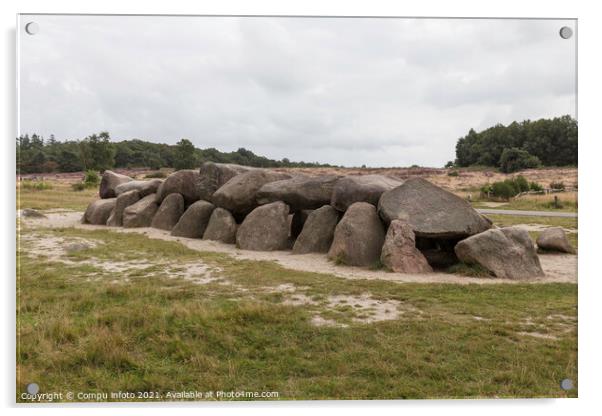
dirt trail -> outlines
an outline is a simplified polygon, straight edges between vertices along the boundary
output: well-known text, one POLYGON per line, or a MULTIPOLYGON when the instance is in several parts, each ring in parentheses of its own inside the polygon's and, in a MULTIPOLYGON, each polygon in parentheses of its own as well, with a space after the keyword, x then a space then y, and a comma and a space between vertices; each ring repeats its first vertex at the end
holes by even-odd
MULTIPOLYGON (((444 273, 414 274, 405 274, 388 272, 383 270, 371 270, 355 267, 336 265, 328 260, 324 254, 315 254, 293 255, 288 251, 258 252, 238 249, 235 246, 212 241, 175 237, 171 236, 167 231, 151 228, 120 228, 80 224, 81 212, 54 211, 46 211, 47 218, 21 218, 28 227, 52 227, 57 228, 72 227, 84 229, 100 229, 118 232, 143 234, 150 238, 171 241, 178 241, 192 250, 226 253, 237 259, 274 261, 286 268, 295 270, 330 274, 349 279, 385 280, 403 283, 436 283, 477 284, 521 283, 526 281, 494 278, 476 278, 444 273)), ((577 283, 577 256, 565 254, 546 254, 539 257, 545 273, 544 277, 527 281, 532 283, 569 282, 577 283)))

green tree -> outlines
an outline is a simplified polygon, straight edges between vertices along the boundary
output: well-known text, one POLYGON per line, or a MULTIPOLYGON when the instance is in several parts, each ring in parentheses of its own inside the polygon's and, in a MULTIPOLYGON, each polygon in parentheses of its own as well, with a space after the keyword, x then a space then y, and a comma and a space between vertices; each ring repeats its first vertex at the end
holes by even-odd
POLYGON ((195 148, 191 141, 185 139, 181 139, 176 145, 174 163, 174 167, 176 170, 187 169, 191 169, 197 167, 197 161, 195 153, 195 148))
POLYGON ((96 170, 102 172, 115 166, 115 150, 114 146, 110 141, 110 137, 108 132, 102 132, 97 135, 94 134, 83 139, 80 143, 80 158, 85 169, 88 170, 96 170))
POLYGON ((509 173, 515 172, 523 169, 536 168, 542 165, 538 157, 532 155, 525 150, 517 148, 506 148, 502 153, 499 160, 499 165, 502 172, 509 173))

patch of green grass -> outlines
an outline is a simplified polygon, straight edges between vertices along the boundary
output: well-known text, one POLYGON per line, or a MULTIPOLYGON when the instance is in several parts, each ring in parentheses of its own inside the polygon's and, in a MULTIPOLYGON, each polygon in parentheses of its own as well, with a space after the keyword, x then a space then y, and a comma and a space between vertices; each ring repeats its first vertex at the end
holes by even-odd
POLYGON ((86 188, 80 191, 76 191, 71 188, 71 184, 65 182, 55 181, 49 181, 52 187, 51 189, 35 190, 30 188, 24 187, 23 183, 17 185, 17 209, 30 208, 41 210, 52 209, 66 209, 84 211, 91 202, 98 198, 98 191, 97 187, 91 188, 86 188))
POLYGON ((23 180, 21 183, 21 188, 27 190, 33 191, 37 191, 52 190, 53 188, 52 184, 46 181, 30 180, 23 180))
POLYGON ((494 277, 491 272, 481 266, 477 264, 469 264, 461 262, 448 268, 446 272, 450 273, 473 277, 494 277))
POLYGON ((281 399, 381 399, 469 397, 577 397, 577 390, 563 392, 558 385, 563 378, 577 379, 576 284, 512 284, 502 285, 404 284, 374 280, 349 280, 330 275, 284 269, 274 262, 237 260, 225 254, 196 252, 177 243, 149 239, 143 235, 118 233, 107 230, 56 229, 44 231, 54 236, 87 238, 98 242, 98 247, 73 253, 69 259, 79 259, 82 263, 66 264, 27 255, 27 244, 19 254, 17 322, 17 392, 21 392, 34 379, 44 391, 130 391, 217 390, 278 391, 281 399), (181 279, 167 277, 158 268, 124 282, 119 275, 96 268, 97 280, 89 281, 90 267, 84 264, 86 259, 129 260, 159 257, 178 267, 197 260, 221 269, 220 275, 230 284, 195 285, 181 279), (358 295, 368 293, 375 299, 394 300, 417 313, 403 314, 398 319, 367 324, 356 322, 351 318, 371 314, 348 306, 326 310, 319 306, 333 295, 358 295), (283 284, 293 285, 320 305, 283 305, 283 296, 264 289, 283 284), (313 326, 310 321, 315 314, 349 325, 345 327, 313 326), (529 330, 554 335, 555 340, 522 335, 529 330), (552 315, 564 316, 566 321, 548 319, 552 315))
MULTIPOLYGON (((554 195, 543 196, 543 195, 536 198, 523 197, 515 199, 512 199, 502 205, 494 207, 495 209, 512 210, 541 211, 570 212, 577 212, 578 207, 577 200, 573 197, 567 197, 559 196, 558 207, 554 203, 554 195)), ((489 208, 486 203, 487 201, 480 200, 472 202, 475 208, 489 208)))

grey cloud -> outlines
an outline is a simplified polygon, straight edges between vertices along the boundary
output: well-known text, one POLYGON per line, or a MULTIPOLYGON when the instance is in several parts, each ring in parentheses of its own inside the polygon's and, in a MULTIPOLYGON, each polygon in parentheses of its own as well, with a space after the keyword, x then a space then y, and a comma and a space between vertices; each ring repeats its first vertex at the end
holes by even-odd
POLYGON ((575 42, 563 40, 557 35, 560 25, 574 26, 573 21, 519 20, 237 18, 168 17, 35 16, 42 30, 35 36, 22 36, 20 46, 20 131, 66 139, 79 138, 106 129, 115 140, 137 138, 172 143, 186 136, 198 146, 232 150, 242 146, 272 158, 327 162, 346 165, 395 166, 416 164, 438 166, 454 158, 455 141, 472 127, 484 128, 494 124, 574 113, 575 42))

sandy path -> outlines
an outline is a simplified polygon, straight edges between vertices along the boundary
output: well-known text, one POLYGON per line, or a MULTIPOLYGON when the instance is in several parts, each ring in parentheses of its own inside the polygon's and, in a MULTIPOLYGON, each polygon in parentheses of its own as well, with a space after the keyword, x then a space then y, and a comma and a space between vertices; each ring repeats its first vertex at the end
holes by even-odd
MULTIPOLYGON (((355 267, 337 265, 327 260, 326 255, 320 254, 293 255, 288 251, 259 252, 239 249, 234 246, 217 242, 204 240, 174 237, 165 231, 152 228, 121 228, 80 224, 82 213, 62 211, 46 211, 47 218, 22 218, 29 227, 52 227, 56 228, 71 227, 86 229, 109 229, 116 232, 133 233, 143 234, 150 238, 171 241, 177 241, 193 250, 226 253, 238 259, 274 261, 286 268, 295 270, 330 274, 349 279, 385 280, 403 283, 445 283, 468 284, 472 283, 481 284, 522 283, 526 281, 517 280, 490 278, 476 278, 444 273, 414 274, 405 274, 388 272, 383 270, 371 270, 355 267)), ((565 254, 546 254, 539 257, 545 273, 544 277, 527 281, 534 283, 567 282, 577 283, 577 256, 565 254)))

